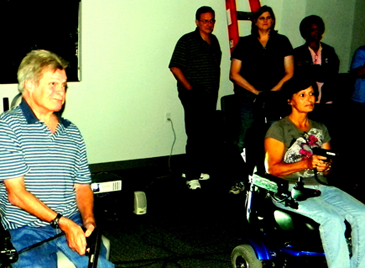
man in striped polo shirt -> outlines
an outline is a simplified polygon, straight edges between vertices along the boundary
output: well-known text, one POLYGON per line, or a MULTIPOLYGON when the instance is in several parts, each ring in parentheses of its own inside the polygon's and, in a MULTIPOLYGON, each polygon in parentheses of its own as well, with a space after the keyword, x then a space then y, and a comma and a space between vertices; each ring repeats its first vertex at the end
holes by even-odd
POLYGON ((212 34, 215 23, 215 11, 210 7, 204 6, 197 9, 195 22, 197 26, 196 30, 181 37, 175 47, 169 66, 170 69, 177 81, 179 97, 184 108, 185 120, 185 128, 187 137, 186 152, 187 161, 185 171, 186 182, 189 189, 195 190, 201 188, 199 180, 209 179, 209 174, 203 173, 208 167, 208 156, 212 155, 213 145, 212 136, 212 128, 214 121, 214 113, 216 109, 220 78, 221 49, 217 38, 212 34))
MULTIPOLYGON (((60 116, 59 112, 64 105, 67 82, 65 70, 67 66, 65 61, 53 53, 43 50, 36 50, 29 53, 21 62, 18 71, 19 90, 22 94, 23 99, 19 106, 5 113, 0 116, 0 182, 0 203, 1 221, 5 229, 9 230, 14 247, 19 251, 29 246, 47 239, 63 231, 66 235, 19 255, 19 259, 12 267, 57 267, 56 251, 61 251, 78 267, 86 267, 89 259, 85 255, 86 239, 93 231, 96 226, 93 211, 93 193, 90 187, 91 180, 86 155, 86 148, 82 137, 78 129, 74 124, 60 116)), ((105 247, 99 259, 100 267, 115 267, 105 259, 105 247)))

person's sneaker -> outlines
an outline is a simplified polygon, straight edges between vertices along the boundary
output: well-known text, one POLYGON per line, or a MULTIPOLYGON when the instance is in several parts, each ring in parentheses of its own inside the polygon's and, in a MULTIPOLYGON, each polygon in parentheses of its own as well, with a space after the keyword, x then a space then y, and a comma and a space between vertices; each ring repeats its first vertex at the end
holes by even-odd
MULTIPOLYGON (((201 173, 200 178, 199 176, 199 180, 206 180, 210 179, 210 175, 205 173, 201 173)), ((182 176, 184 178, 186 178, 186 174, 183 173, 182 176)))
POLYGON ((210 179, 210 175, 205 173, 201 173, 199 180, 206 180, 210 179))
POLYGON ((192 190, 201 189, 201 184, 200 186, 199 180, 189 180, 191 181, 186 181, 186 183, 189 189, 192 190))
POLYGON ((235 185, 232 186, 229 192, 231 194, 239 194, 239 193, 244 191, 245 190, 245 186, 243 182, 236 182, 235 185))

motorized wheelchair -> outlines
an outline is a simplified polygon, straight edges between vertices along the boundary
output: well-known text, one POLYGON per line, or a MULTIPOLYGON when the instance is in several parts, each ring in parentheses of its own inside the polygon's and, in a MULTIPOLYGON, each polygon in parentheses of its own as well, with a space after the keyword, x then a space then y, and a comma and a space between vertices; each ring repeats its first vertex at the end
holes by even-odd
POLYGON ((315 261, 317 267, 327 267, 319 234, 319 225, 312 220, 304 216, 288 211, 277 208, 272 201, 273 198, 295 209, 297 205, 296 200, 303 200, 320 195, 319 191, 303 188, 303 184, 300 177, 297 184, 291 192, 288 191, 288 183, 284 180, 268 175, 260 175, 256 173, 250 176, 250 186, 247 193, 246 202, 246 216, 249 228, 248 232, 250 235, 244 239, 243 243, 234 248, 231 255, 231 262, 233 267, 257 268, 266 267, 300 267, 298 260, 303 264, 308 262, 315 261))
MULTIPOLYGON (((249 268, 274 267, 308 267, 311 263, 316 267, 327 267, 319 232, 319 224, 307 217, 294 212, 279 208, 274 205, 273 201, 282 203, 286 206, 294 209, 298 208, 298 201, 303 201, 309 198, 316 197, 322 193, 318 190, 304 187, 303 179, 300 176, 293 189, 289 191, 289 185, 287 181, 265 173, 266 172, 258 171, 249 176, 249 186, 247 191, 245 204, 248 227, 246 231, 246 237, 241 244, 234 248, 231 255, 231 263, 234 268, 242 267, 249 268)), ((347 221, 346 236, 348 241, 349 251, 351 255, 351 229, 347 221)), ((321 150, 315 154, 332 157, 339 154, 331 151, 321 150)))

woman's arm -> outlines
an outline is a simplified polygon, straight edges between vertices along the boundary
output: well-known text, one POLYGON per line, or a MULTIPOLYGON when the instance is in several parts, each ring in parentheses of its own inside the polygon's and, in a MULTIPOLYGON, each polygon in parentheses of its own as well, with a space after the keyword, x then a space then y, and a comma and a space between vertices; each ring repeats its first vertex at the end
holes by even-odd
POLYGON ((253 86, 245 79, 240 75, 240 73, 242 65, 242 61, 237 59, 235 59, 233 58, 231 62, 230 76, 230 80, 239 86, 255 94, 256 95, 257 95, 262 91, 259 91, 253 86))
POLYGON ((277 85, 272 88, 271 91, 280 91, 285 82, 292 78, 294 73, 294 59, 293 55, 289 55, 285 57, 284 58, 284 68, 285 74, 283 78, 279 81, 277 85))
MULTIPOLYGON (((329 167, 324 161, 326 157, 314 155, 308 158, 303 158, 302 160, 295 163, 285 163, 283 162, 285 151, 285 147, 284 143, 273 138, 266 138, 264 143, 265 147, 265 166, 268 173, 277 177, 284 177, 293 173, 304 170, 317 168, 318 171, 323 171, 329 167)), ((323 144, 322 148, 326 149, 330 148, 329 142, 324 144, 323 144)))

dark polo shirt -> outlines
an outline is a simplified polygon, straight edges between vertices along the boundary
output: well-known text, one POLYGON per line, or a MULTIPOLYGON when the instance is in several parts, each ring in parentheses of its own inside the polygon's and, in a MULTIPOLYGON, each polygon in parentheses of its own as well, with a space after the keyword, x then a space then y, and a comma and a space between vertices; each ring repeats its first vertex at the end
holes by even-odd
MULTIPOLYGON (((237 59, 243 62, 240 72, 241 76, 244 78, 259 91, 269 91, 285 76, 284 59, 286 56, 293 55, 293 49, 287 37, 276 33, 272 33, 267 43, 266 48, 262 46, 257 37, 251 35, 243 37, 241 37, 237 45, 233 51, 231 58, 237 59)), ((247 90, 235 84, 234 89, 236 93, 244 95, 248 99, 253 99, 257 96, 247 90)))
MULTIPOLYGON (((195 90, 213 92, 218 92, 220 79, 220 71, 221 55, 222 55, 219 43, 216 37, 211 33, 211 43, 210 45, 202 39, 197 28, 196 30, 181 37, 177 43, 172 56, 169 66, 169 68, 174 67, 180 68, 186 78, 195 90)), ((178 81, 177 85, 179 91, 187 90, 178 81)))

